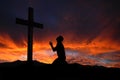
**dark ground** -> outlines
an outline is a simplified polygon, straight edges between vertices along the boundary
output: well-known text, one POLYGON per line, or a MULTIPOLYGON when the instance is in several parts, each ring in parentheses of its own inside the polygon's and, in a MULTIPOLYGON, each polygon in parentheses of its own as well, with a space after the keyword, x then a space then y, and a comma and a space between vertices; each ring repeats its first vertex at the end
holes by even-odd
POLYGON ((107 68, 100 66, 85 66, 77 64, 72 64, 60 65, 56 65, 40 63, 36 61, 35 62, 34 60, 32 64, 30 64, 26 62, 18 61, 14 61, 16 62, 8 63, 1 63, 0 66, 0 80, 30 80, 28 79, 33 80, 120 80, 120 68, 107 68))

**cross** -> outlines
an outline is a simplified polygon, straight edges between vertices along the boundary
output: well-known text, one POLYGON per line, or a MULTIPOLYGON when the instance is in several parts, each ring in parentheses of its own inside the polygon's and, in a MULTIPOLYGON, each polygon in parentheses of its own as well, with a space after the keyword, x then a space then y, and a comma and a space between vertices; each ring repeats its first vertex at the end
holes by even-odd
POLYGON ((28 20, 20 19, 21 18, 16 18, 16 23, 19 24, 24 25, 28 25, 28 39, 27 52, 27 60, 28 62, 32 62, 32 58, 33 46, 33 27, 41 28, 42 29, 43 28, 43 24, 41 24, 34 22, 33 15, 33 8, 29 7, 28 14, 28 20))

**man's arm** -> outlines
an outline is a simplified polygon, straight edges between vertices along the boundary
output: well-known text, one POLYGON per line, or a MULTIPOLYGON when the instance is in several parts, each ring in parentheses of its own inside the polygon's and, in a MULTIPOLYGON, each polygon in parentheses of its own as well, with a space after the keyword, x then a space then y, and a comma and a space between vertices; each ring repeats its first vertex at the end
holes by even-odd
POLYGON ((56 51, 56 46, 54 49, 53 44, 51 41, 49 43, 53 51, 56 51))

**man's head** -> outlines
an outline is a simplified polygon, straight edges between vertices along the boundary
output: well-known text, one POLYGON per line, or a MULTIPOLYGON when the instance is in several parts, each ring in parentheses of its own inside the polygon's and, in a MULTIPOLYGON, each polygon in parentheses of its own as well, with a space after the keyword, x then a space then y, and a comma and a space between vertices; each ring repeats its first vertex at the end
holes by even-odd
POLYGON ((59 36, 56 38, 57 42, 62 42, 64 40, 63 36, 59 35, 61 36, 59 36))

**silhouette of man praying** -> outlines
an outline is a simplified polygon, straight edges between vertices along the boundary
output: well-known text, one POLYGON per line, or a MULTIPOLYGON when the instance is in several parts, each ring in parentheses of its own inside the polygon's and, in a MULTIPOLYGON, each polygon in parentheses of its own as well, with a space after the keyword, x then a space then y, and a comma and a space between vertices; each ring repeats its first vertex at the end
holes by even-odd
POLYGON ((57 54, 58 58, 54 60, 52 64, 66 64, 67 63, 66 60, 65 52, 64 45, 62 43, 63 39, 64 41, 63 35, 62 37, 61 35, 56 38, 57 43, 56 47, 53 47, 53 43, 50 41, 49 43, 53 51, 57 51, 57 54))

